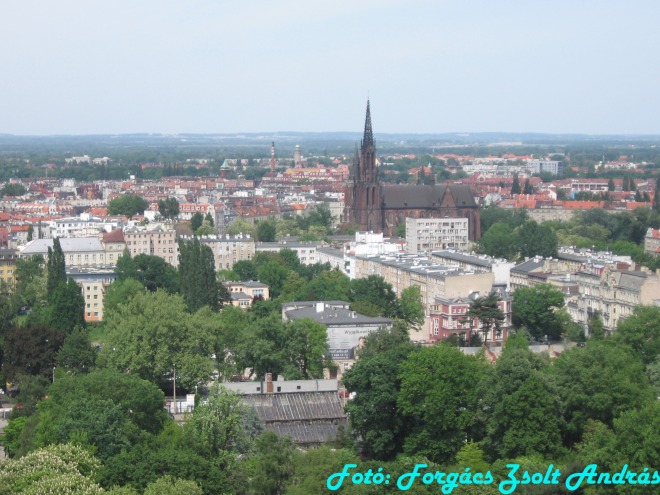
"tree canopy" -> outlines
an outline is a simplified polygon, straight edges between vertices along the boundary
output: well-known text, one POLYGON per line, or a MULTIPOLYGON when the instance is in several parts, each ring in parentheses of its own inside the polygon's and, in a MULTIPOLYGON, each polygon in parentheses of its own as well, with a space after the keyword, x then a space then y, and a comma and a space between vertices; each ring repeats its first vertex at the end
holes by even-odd
POLYGON ((108 213, 111 215, 124 215, 131 219, 134 215, 142 214, 148 207, 148 203, 141 197, 134 195, 127 194, 113 199, 108 203, 108 213))

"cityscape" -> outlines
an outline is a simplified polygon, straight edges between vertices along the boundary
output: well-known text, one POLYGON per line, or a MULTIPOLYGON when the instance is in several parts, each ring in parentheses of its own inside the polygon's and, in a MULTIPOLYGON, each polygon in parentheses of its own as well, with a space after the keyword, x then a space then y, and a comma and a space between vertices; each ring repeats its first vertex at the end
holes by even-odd
POLYGON ((556 9, 474 1, 472 7, 422 0, 416 8, 397 0, 320 6, 315 13, 299 0, 286 0, 282 6, 155 3, 90 6, 66 0, 60 10, 47 5, 24 33, 14 26, 28 18, 29 6, 12 6, 3 40, 17 42, 0 60, 10 75, 0 85, 7 97, 0 114, 0 494, 267 495, 410 493, 501 494, 646 494, 660 482, 660 140, 651 83, 660 73, 639 55, 660 42, 656 33, 642 35, 659 7, 643 0, 635 13, 610 0, 593 9, 559 0, 556 9), (620 58, 619 80, 605 72, 593 77, 611 57, 620 58), (603 29, 619 30, 618 39, 592 40, 603 29))

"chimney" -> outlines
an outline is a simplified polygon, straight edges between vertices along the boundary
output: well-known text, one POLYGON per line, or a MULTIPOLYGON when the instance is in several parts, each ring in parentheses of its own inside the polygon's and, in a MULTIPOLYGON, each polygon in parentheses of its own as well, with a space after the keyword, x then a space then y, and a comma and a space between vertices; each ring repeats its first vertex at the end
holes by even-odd
POLYGON ((317 302, 316 305, 316 312, 318 313, 322 313, 324 310, 324 303, 322 302, 317 302))
POLYGON ((267 373, 266 376, 266 393, 273 393, 273 388, 272 373, 267 373))

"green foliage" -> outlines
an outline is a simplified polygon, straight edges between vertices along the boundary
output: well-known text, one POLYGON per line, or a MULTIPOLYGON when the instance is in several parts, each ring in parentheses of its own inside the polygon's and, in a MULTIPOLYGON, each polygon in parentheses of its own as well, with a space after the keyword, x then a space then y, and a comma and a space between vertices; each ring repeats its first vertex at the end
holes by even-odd
POLYGON ((119 258, 115 270, 118 281, 124 281, 129 278, 137 280, 149 291, 154 292, 159 289, 164 289, 171 294, 179 292, 180 288, 180 282, 178 273, 174 267, 173 267, 160 257, 146 254, 139 254, 132 259, 126 250, 123 255, 119 258))
POLYGON ((406 236, 406 224, 404 223, 399 223, 396 227, 395 235, 400 238, 405 238, 406 236))
POLYGON ((42 255, 34 255, 30 257, 16 260, 16 292, 24 304, 28 306, 34 305, 36 301, 46 300, 47 288, 46 278, 47 276, 44 270, 45 261, 42 255))
POLYGON ((274 242, 276 235, 276 223, 272 220, 262 220, 257 224, 256 235, 258 241, 263 242, 274 242))
POLYGON ((487 336, 493 329, 498 336, 501 332, 501 324, 505 321, 505 316, 498 305, 500 298, 498 292, 492 292, 485 296, 480 296, 472 301, 468 310, 465 315, 465 319, 478 319, 478 324, 477 331, 482 333, 484 342, 487 342, 487 336))
POLYGON ((214 227, 215 226, 213 217, 210 212, 205 215, 204 220, 206 222, 212 227, 214 227))
POLYGON ((194 481, 171 478, 173 477, 167 475, 154 482, 150 483, 144 491, 144 495, 203 495, 203 491, 194 481))
POLYGON ((512 310, 512 323, 517 328, 525 328, 534 338, 541 338, 546 335, 551 338, 559 338, 563 333, 566 320, 561 310, 564 306, 564 295, 560 290, 547 284, 540 284, 535 286, 519 288, 513 293, 512 310))
POLYGON ((77 328, 65 338, 62 346, 57 355, 56 362, 57 368, 72 374, 84 374, 89 372, 94 366, 96 360, 97 352, 92 346, 89 334, 86 329, 77 328))
POLYGON ((614 337, 617 342, 630 346, 646 365, 658 359, 660 355, 660 307, 654 306, 646 306, 642 305, 636 307, 632 315, 624 319, 619 321, 614 337))
POLYGON ((543 224, 539 225, 536 221, 531 220, 526 222, 516 229, 516 233, 518 241, 518 248, 521 257, 525 258, 537 256, 548 257, 556 256, 558 245, 557 237, 554 231, 549 225, 543 224))
POLYGON ((347 300, 349 296, 350 279, 343 273, 337 269, 329 271, 324 271, 305 284, 304 281, 291 296, 293 300, 306 301, 341 300, 347 300))
POLYGON ((233 236, 240 234, 245 234, 249 235, 253 238, 256 238, 256 229, 254 225, 241 218, 238 218, 231 223, 226 229, 226 233, 233 236))
POLYGON ((521 192, 520 182, 519 181, 518 174, 514 174, 513 179, 511 190, 511 194, 520 194, 521 192))
MULTIPOLYGON (((353 303, 368 303, 378 310, 378 315, 370 315, 373 316, 380 316, 393 317, 397 315, 399 310, 397 297, 391 285, 386 282, 381 276, 371 275, 366 278, 355 279, 351 281, 349 292, 349 301, 353 303)), ((355 304, 350 307, 359 312, 355 304)))
POLYGON ((0 197, 15 197, 22 196, 27 193, 27 189, 21 184, 7 183, 0 191, 0 197))
POLYGON ((13 382, 20 374, 37 375, 45 377, 52 377, 57 354, 64 341, 66 334, 61 330, 43 325, 30 325, 26 327, 14 327, 8 330, 4 339, 4 370, 7 381, 13 382))
POLYGON ((236 275, 238 280, 242 281, 257 280, 257 273, 255 264, 251 261, 247 260, 240 260, 234 264, 232 270, 236 275))
POLYGON ((204 216, 201 212, 197 212, 192 215, 190 222, 191 227, 193 231, 194 232, 195 232, 201 227, 204 220, 204 216))
POLYGON ((611 342, 590 341, 586 347, 564 351, 555 361, 550 370, 554 378, 562 406, 564 419, 567 425, 564 437, 565 444, 570 446, 581 439, 587 420, 597 420, 611 427, 615 418, 625 411, 639 407, 653 398, 652 389, 644 372, 644 367, 640 359, 625 347, 615 345, 611 342))
POLYGON ((118 279, 108 286, 104 298, 104 316, 106 319, 113 313, 117 311, 120 305, 126 304, 131 300, 139 293, 144 292, 145 288, 143 284, 137 280, 132 278, 125 278, 121 280, 118 279))
POLYGON ((512 259, 516 257, 517 253, 517 249, 515 244, 512 240, 513 236, 513 230, 507 223, 495 223, 486 231, 478 241, 479 251, 490 256, 508 259, 512 259))
POLYGON ((168 219, 174 220, 178 216, 180 212, 180 208, 177 199, 173 197, 169 197, 164 200, 159 200, 158 205, 159 213, 163 218, 168 219))
POLYGON ((73 279, 70 279, 64 283, 60 283, 55 289, 51 299, 50 309, 48 323, 54 328, 60 329, 68 333, 72 332, 74 328, 85 328, 86 324, 84 317, 85 307, 85 301, 83 297, 81 289, 73 279))
POLYGON ((168 294, 164 291, 159 290, 154 293, 139 293, 127 304, 119 306, 118 310, 109 316, 106 323, 108 335, 108 341, 101 353, 102 362, 111 368, 132 373, 154 383, 164 383, 172 374, 173 366, 176 365, 177 381, 182 387, 190 388, 207 381, 212 370, 209 357, 213 351, 214 338, 207 326, 198 324, 198 319, 204 318, 201 313, 191 316, 187 311, 182 297, 168 294))
POLYGON ((422 300, 420 287, 416 285, 411 285, 402 291, 399 303, 399 317, 408 323, 413 328, 418 329, 424 324, 425 318, 425 309, 422 300))
POLYGON ((490 206, 480 211, 481 231, 486 233, 494 223, 504 223, 508 225, 513 229, 517 228, 529 219, 527 211, 524 209, 505 209, 493 206, 490 206))
POLYGON ((131 218, 136 215, 141 214, 148 208, 148 203, 141 197, 133 195, 124 195, 113 199, 108 204, 108 213, 111 215, 123 215, 131 218))
POLYGON ((65 257, 62 250, 60 242, 58 238, 53 238, 53 248, 48 247, 48 256, 46 268, 47 270, 47 297, 49 302, 51 302, 56 290, 60 285, 65 284, 67 280, 65 268, 65 257))
POLYGON ((288 483, 292 478, 294 470, 293 461, 295 448, 289 437, 281 437, 270 431, 266 431, 255 441, 255 455, 253 461, 253 475, 250 480, 249 493, 256 495, 282 495, 288 483))
POLYGON ((196 237, 191 241, 179 241, 179 271, 181 283, 181 292, 188 309, 192 313, 205 306, 217 311, 221 306, 222 302, 229 301, 230 297, 225 287, 216 280, 215 264, 211 248, 200 243, 196 237))
POLYGON ((405 440, 404 451, 409 454, 416 453, 436 462, 447 462, 452 460, 464 443, 473 425, 473 418, 477 402, 477 385, 485 372, 484 364, 473 356, 465 356, 458 348, 442 345, 435 345, 410 354, 400 369, 401 387, 398 398, 398 408, 411 425, 411 431, 405 440), (432 376, 434 380, 428 380, 432 376))
POLYGON ((382 329, 367 335, 364 346, 359 350, 359 358, 350 370, 344 373, 342 380, 349 392, 355 392, 355 397, 345 405, 354 434, 360 438, 362 448, 369 457, 384 460, 392 459, 403 450, 403 443, 411 425, 397 409, 397 399, 401 386, 401 366, 416 348, 409 340, 407 334, 398 327, 392 330, 382 329))

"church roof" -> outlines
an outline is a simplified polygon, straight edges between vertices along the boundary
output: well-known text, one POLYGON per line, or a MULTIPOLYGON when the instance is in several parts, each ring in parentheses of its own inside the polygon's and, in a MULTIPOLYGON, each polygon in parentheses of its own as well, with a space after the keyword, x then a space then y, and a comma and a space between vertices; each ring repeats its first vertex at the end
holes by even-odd
POLYGON ((445 194, 451 194, 457 208, 468 207, 477 207, 473 194, 467 185, 394 185, 384 184, 382 187, 382 199, 384 208, 431 208, 440 206, 445 194))

